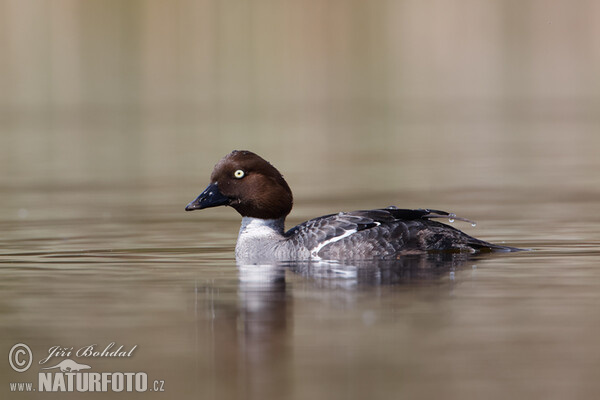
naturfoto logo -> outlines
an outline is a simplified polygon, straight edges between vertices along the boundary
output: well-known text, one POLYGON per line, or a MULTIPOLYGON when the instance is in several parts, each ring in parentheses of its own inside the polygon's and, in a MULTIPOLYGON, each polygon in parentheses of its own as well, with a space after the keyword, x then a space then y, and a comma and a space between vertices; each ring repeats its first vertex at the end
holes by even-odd
MULTIPOLYGON (((105 346, 100 346, 93 344, 77 348, 73 347, 55 346, 50 347, 46 356, 38 361, 38 365, 43 366, 38 373, 37 387, 31 382, 10 382, 10 392, 105 392, 109 391, 118 392, 124 391, 129 392, 164 391, 164 380, 155 380, 149 383, 147 372, 87 372, 93 367, 86 363, 82 363, 66 357, 79 358, 116 358, 131 357, 138 346, 127 347, 123 345, 117 346, 114 341, 105 346), (63 358, 60 362, 57 358, 63 358)), ((34 357, 30 347, 23 343, 18 343, 9 350, 9 363, 13 370, 20 373, 27 371, 30 367, 34 357)))

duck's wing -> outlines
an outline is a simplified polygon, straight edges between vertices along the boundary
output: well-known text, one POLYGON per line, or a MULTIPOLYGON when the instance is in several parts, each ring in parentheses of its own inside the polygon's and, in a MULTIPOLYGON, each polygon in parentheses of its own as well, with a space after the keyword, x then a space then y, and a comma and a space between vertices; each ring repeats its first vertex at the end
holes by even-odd
POLYGON ((326 215, 303 223, 291 229, 285 234, 294 244, 308 249, 315 256, 339 258, 342 254, 364 257, 371 255, 375 257, 390 256, 404 252, 423 251, 510 251, 515 249, 489 243, 472 237, 451 226, 430 219, 435 218, 444 218, 469 221, 444 211, 427 209, 401 209, 390 207, 384 209, 364 210, 326 215))

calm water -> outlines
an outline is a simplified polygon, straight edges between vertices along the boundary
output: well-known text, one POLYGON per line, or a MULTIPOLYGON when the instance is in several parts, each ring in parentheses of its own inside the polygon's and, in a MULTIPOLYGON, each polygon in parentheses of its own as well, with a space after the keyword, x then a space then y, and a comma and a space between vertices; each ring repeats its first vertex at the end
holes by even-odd
MULTIPOLYGON (((329 400, 334 399, 596 399, 600 397, 600 71, 599 1, 349 1, 321 0, 297 2, 256 1, 0 1, 0 399, 116 398, 329 400), (295 194, 295 204, 287 226, 328 213, 390 206, 447 210, 478 222, 476 227, 457 222, 453 225, 484 240, 533 249, 527 252, 450 258, 406 258, 397 263, 238 266, 232 257, 240 219, 231 208, 184 213, 184 206, 203 190, 215 162, 233 149, 253 150, 279 167, 295 194), (89 373, 147 373, 149 388, 165 392, 88 394, 84 393, 10 392, 10 384, 31 382, 37 390, 39 373, 59 376, 59 369, 42 370, 67 358, 91 367, 89 373), (8 363, 11 347, 25 343, 33 354, 31 367, 20 374, 8 363), (100 352, 112 344, 128 357, 78 357, 76 351, 91 345, 100 352), (57 345, 65 351, 40 364, 57 345)), ((24 346, 13 351, 13 363, 27 360, 24 346)))
POLYGON ((381 398, 591 398, 600 394, 600 267, 600 216, 596 133, 584 125, 571 130, 570 138, 543 141, 540 127, 520 127, 529 134, 480 139, 480 126, 455 126, 462 134, 420 145, 421 136, 440 127, 404 126, 401 140, 393 132, 376 146, 367 135, 336 147, 315 135, 310 142, 286 151, 297 139, 287 138, 279 145, 253 147, 284 171, 296 195, 296 205, 287 226, 330 212, 387 206, 441 208, 478 221, 477 227, 458 222, 453 225, 483 239, 533 249, 522 253, 453 258, 408 258, 396 264, 308 264, 237 266, 232 256, 240 220, 232 209, 216 209, 186 214, 182 208, 204 188, 213 164, 233 147, 250 147, 248 141, 205 146, 184 130, 166 146, 149 132, 142 143, 127 137, 92 135, 75 145, 68 135, 54 135, 39 145, 25 135, 30 127, 21 127, 6 138, 2 159, 4 171, 0 217, 0 342, 4 358, 15 343, 26 343, 33 352, 33 367, 19 374, 5 362, 0 363, 3 398, 65 398, 53 393, 9 394, 9 382, 36 382, 41 367, 55 365, 63 356, 38 365, 52 346, 78 349, 87 345, 136 347, 130 358, 70 357, 101 372, 146 372, 150 383, 163 380, 165 393, 141 393, 137 397, 229 399, 234 398, 280 399, 381 398))

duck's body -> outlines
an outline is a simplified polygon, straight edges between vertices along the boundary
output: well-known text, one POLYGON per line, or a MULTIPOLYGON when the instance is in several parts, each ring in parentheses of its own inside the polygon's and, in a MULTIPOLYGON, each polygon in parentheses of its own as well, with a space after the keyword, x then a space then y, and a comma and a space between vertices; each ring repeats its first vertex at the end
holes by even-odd
POLYGON ((269 163, 255 154, 247 151, 234 151, 217 164, 211 176, 211 183, 203 193, 186 207, 188 211, 223 205, 229 205, 236 209, 243 217, 236 247, 236 258, 243 260, 269 260, 278 261, 320 259, 340 260, 397 258, 403 255, 433 251, 512 251, 517 249, 493 244, 472 237, 450 226, 430 219, 443 217, 453 219, 454 215, 442 211, 421 209, 416 210, 398 209, 394 207, 332 214, 309 220, 285 232, 284 227, 285 218, 292 208, 292 195, 289 187, 279 172, 269 163))

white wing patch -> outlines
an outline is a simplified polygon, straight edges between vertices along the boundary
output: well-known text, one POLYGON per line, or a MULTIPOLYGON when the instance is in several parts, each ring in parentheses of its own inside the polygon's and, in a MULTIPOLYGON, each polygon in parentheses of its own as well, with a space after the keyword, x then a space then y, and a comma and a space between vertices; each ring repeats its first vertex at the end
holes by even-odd
MULTIPOLYGON (((331 238, 327 240, 320 243, 310 251, 311 253, 311 257, 317 260, 321 258, 317 255, 321 249, 330 244, 334 243, 347 237, 357 232, 357 229, 351 229, 346 231, 342 234, 331 238)), ((381 224, 378 222, 373 222, 378 226, 381 224)))
MULTIPOLYGON (((310 251, 310 256, 316 260, 320 260, 319 253, 323 247, 336 242, 353 234, 354 233, 358 232, 358 229, 350 229, 338 236, 335 236, 330 239, 324 241, 324 242, 320 243, 310 251)), ((381 222, 373 221, 376 227, 377 226, 381 225, 381 222)))
POLYGON ((318 244, 315 248, 311 249, 311 257, 313 257, 316 259, 321 259, 318 255, 319 251, 324 247, 330 244, 338 241, 343 239, 344 238, 349 236, 358 231, 355 229, 351 230, 347 230, 341 235, 333 237, 323 242, 318 244))

